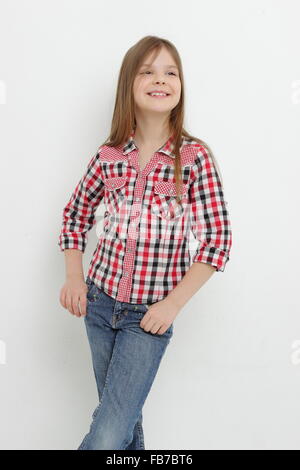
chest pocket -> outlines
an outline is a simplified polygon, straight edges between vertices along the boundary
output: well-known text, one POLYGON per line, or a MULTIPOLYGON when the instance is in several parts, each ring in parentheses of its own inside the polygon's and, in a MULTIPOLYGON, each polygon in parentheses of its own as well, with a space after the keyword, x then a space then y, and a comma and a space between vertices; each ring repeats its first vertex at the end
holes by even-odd
POLYGON ((126 201, 128 187, 127 180, 127 176, 122 176, 120 177, 109 177, 104 180, 105 189, 106 189, 105 201, 107 209, 110 214, 115 214, 119 212, 122 204, 124 204, 125 199, 126 201))
POLYGON ((182 185, 180 193, 181 197, 181 205, 176 199, 176 186, 175 182, 163 181, 159 181, 154 184, 153 197, 151 208, 151 212, 157 216, 167 220, 173 220, 178 218, 182 216, 184 212, 188 202, 188 187, 187 183, 182 185))

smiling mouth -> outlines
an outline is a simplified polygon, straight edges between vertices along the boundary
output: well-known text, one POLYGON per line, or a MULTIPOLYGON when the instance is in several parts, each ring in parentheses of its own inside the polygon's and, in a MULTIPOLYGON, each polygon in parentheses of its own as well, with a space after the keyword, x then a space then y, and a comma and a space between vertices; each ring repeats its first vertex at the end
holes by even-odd
POLYGON ((166 98, 170 96, 170 94, 162 95, 152 95, 149 93, 147 93, 147 95, 153 98, 159 98, 163 99, 161 98, 166 98))

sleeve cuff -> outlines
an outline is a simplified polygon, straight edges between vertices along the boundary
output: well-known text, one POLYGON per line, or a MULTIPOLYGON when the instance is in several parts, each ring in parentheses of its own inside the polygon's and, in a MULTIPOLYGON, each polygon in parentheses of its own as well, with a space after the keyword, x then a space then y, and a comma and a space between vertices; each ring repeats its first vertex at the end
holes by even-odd
POLYGON ((61 234, 59 237, 58 245, 59 245, 61 251, 63 251, 66 249, 76 249, 82 251, 84 254, 87 242, 87 241, 84 235, 80 234, 76 234, 75 232, 71 234, 61 234))
POLYGON ((226 264, 229 259, 229 257, 227 253, 213 246, 203 245, 197 249, 192 259, 193 262, 201 262, 209 264, 215 267, 217 271, 223 272, 226 264))

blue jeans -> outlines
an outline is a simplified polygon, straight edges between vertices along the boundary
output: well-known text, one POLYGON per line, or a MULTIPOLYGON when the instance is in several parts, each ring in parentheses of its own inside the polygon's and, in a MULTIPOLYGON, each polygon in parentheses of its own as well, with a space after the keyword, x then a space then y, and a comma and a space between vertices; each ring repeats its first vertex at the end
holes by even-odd
POLYGON ((103 449, 116 450, 145 450, 142 422, 142 408, 150 390, 159 367, 161 360, 173 334, 173 323, 162 335, 144 331, 139 324, 149 307, 147 304, 132 304, 115 300, 100 289, 87 277, 86 282, 88 286, 87 299, 87 314, 84 319, 91 352, 93 368, 98 391, 99 403, 93 413, 90 428, 77 450, 99 450, 103 449))

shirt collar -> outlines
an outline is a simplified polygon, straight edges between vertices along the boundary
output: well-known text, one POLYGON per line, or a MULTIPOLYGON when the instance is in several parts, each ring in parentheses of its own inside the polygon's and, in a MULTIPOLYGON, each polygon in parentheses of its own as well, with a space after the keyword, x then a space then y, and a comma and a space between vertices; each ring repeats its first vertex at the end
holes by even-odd
MULTIPOLYGON (((168 139, 157 151, 157 152, 161 152, 173 158, 175 158, 175 154, 173 152, 174 148, 173 137, 172 134, 168 139)), ((123 147, 123 155, 125 155, 134 150, 138 148, 134 140, 135 130, 136 129, 132 129, 129 137, 126 143, 123 147)), ((181 146, 180 149, 181 149, 185 142, 184 138, 181 146)))

